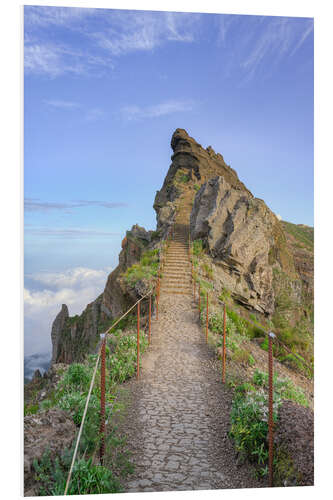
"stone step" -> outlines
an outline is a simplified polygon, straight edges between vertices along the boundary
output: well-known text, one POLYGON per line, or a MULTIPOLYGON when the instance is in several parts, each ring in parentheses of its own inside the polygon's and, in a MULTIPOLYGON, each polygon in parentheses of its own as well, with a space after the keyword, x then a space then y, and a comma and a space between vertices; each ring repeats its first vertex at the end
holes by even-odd
POLYGON ((167 290, 163 290, 163 293, 169 295, 191 295, 191 291, 185 290, 173 290, 169 289, 167 290))
POLYGON ((190 266, 171 264, 166 264, 162 272, 169 272, 167 271, 174 272, 180 272, 185 271, 189 272, 191 271, 191 267, 190 266))
POLYGON ((184 281, 191 281, 191 275, 190 273, 184 274, 186 273, 176 273, 166 272, 162 274, 162 280, 164 280, 164 278, 169 279, 181 279, 184 281))
POLYGON ((190 293, 192 292, 192 288, 189 286, 181 286, 177 287, 176 285, 166 284, 162 287, 161 285, 160 291, 163 292, 168 291, 172 291, 176 292, 181 291, 190 293))
POLYGON ((175 258, 166 259, 166 264, 189 264, 189 260, 185 257, 184 257, 180 259, 175 257, 175 258))

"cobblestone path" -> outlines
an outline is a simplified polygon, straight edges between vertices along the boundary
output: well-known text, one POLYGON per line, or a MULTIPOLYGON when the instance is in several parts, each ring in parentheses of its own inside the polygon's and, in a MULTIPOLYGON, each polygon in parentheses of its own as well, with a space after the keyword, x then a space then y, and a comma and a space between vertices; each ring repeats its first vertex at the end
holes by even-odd
POLYGON ((234 448, 228 437, 231 396, 221 383, 215 355, 206 345, 205 337, 198 324, 198 312, 193 306, 191 296, 180 295, 174 296, 165 294, 160 300, 160 313, 158 322, 154 321, 152 344, 144 356, 140 380, 131 382, 132 400, 125 423, 128 437, 128 447, 133 454, 132 458, 135 464, 135 472, 125 487, 127 492, 152 491, 170 491, 254 487, 263 486, 253 476, 253 472, 246 466, 237 465, 234 448))

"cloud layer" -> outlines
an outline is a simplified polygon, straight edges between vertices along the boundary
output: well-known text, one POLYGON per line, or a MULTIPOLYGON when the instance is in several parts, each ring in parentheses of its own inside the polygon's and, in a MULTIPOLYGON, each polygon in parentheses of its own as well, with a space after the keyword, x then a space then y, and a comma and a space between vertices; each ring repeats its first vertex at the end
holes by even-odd
POLYGON ((51 329, 52 323, 56 315, 60 310, 63 303, 67 304, 70 315, 80 314, 88 303, 92 301, 103 291, 108 275, 111 271, 111 267, 100 270, 78 267, 58 273, 40 273, 25 275, 24 304, 25 331, 24 335, 25 347, 25 355, 29 355, 39 353, 51 353, 51 329))
POLYGON ((121 110, 121 114, 124 119, 129 121, 150 118, 156 118, 162 116, 180 112, 186 112, 194 110, 194 103, 190 101, 167 101, 162 103, 151 106, 145 107, 135 106, 137 105, 123 107, 121 110))

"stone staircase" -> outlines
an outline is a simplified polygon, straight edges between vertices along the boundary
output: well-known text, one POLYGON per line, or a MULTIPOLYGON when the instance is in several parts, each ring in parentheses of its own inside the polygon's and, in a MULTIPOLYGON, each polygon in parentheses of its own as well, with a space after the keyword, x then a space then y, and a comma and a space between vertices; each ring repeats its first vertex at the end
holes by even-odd
POLYGON ((173 238, 170 242, 166 254, 165 263, 162 274, 160 289, 161 294, 173 294, 190 295, 192 290, 191 273, 191 265, 189 261, 188 250, 189 219, 192 206, 192 192, 186 191, 180 199, 178 207, 178 213, 175 221, 173 238))

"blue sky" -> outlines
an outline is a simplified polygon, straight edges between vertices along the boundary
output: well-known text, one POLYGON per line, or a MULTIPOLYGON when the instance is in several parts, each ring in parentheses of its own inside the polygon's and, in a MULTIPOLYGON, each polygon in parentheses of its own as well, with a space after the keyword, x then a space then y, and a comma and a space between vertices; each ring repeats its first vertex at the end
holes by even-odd
MULTIPOLYGON (((80 311, 74 297, 89 275, 87 302, 102 290, 104 277, 117 263, 121 240, 126 230, 136 223, 153 230, 157 221, 152 206, 156 190, 160 189, 170 164, 170 139, 174 130, 180 126, 205 147, 212 145, 237 172, 240 178, 257 197, 264 199, 271 209, 285 220, 313 225, 313 20, 308 18, 267 17, 48 7, 24 7, 25 56, 24 107, 25 272, 28 309, 26 316, 29 347, 38 322, 38 311, 43 310, 46 324, 68 295, 72 298, 72 313, 80 311), (54 281, 56 273, 63 278, 55 289, 54 281), (93 287, 93 271, 98 274, 93 287)), ((49 347, 45 326, 42 344, 49 347)))

